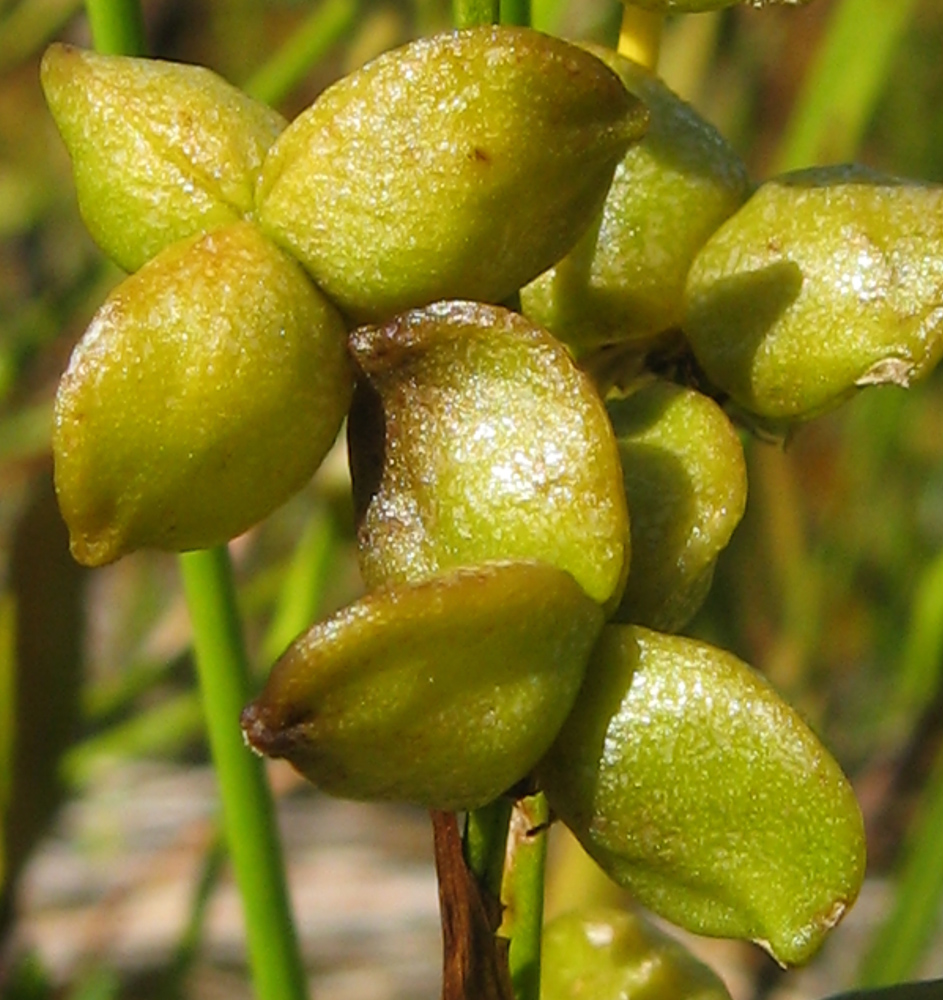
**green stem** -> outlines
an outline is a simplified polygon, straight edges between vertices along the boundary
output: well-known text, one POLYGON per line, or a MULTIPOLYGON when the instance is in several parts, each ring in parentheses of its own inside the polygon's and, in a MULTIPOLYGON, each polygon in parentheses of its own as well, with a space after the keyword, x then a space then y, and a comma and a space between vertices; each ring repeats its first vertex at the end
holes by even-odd
POLYGON ((495 24, 500 20, 500 0, 452 0, 453 22, 456 27, 460 29, 473 27, 484 24, 495 24))
POLYGON ((146 48, 143 19, 139 0, 86 0, 85 7, 90 26, 94 47, 100 53, 138 56, 144 55, 146 48))
POLYGON ((324 0, 292 34, 286 44, 252 75, 242 89, 259 100, 272 105, 278 105, 302 82, 310 70, 344 35, 354 24, 359 5, 358 0, 324 0))
POLYGON ((179 561, 193 628, 195 658, 204 704, 210 745, 219 783, 226 837, 244 908, 249 956, 257 995, 268 1000, 302 1000, 306 995, 306 982, 287 895, 273 805, 261 761, 247 752, 237 720, 250 695, 248 668, 242 640, 228 551, 223 548, 182 554, 179 561))
POLYGON ((551 34, 560 34, 567 5, 566 0, 531 0, 531 24, 538 30, 551 34))
POLYGON ((512 804, 510 799, 499 799, 481 808, 468 813, 464 838, 464 854, 469 868, 481 885, 496 899, 500 898, 512 804))
POLYGON ((507 866, 504 875, 502 901, 506 907, 505 924, 510 930, 509 967, 516 1000, 539 1000, 542 932, 549 807, 544 795, 540 793, 517 802, 511 819, 507 866))
POLYGON ((500 20, 502 24, 525 26, 530 26, 532 17, 531 0, 500 0, 500 20))
POLYGON ((660 12, 645 10, 630 4, 624 7, 618 45, 618 50, 620 54, 653 71, 656 69, 659 56, 664 17, 660 12))
POLYGON ((854 156, 916 5, 916 0, 896 0, 895 4, 880 0, 843 0, 835 8, 810 72, 806 76, 776 161, 776 172, 827 162, 839 162, 854 156))

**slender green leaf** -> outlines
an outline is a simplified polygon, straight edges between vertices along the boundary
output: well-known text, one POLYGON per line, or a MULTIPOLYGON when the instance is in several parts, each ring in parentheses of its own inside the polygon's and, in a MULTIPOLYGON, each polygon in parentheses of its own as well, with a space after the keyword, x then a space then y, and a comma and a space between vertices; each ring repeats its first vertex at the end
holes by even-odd
POLYGON ((779 151, 776 170, 781 171, 817 164, 843 161, 853 157, 868 123, 916 4, 916 0, 844 0, 837 4, 811 70, 808 74, 779 151))
POLYGON ((309 72, 350 29, 355 22, 359 6, 358 0, 323 0, 292 34, 284 45, 248 80, 243 89, 257 99, 273 105, 279 104, 301 83, 309 72))
POLYGON ((904 708, 914 711, 930 703, 938 688, 943 667, 943 551, 924 568, 917 582, 911 607, 911 620, 905 638, 898 682, 898 697, 904 708))
POLYGON ((315 514, 311 519, 295 550, 285 576, 272 620, 262 645, 262 658, 267 663, 273 662, 299 634, 312 623, 321 606, 337 543, 335 523, 325 514, 315 514))

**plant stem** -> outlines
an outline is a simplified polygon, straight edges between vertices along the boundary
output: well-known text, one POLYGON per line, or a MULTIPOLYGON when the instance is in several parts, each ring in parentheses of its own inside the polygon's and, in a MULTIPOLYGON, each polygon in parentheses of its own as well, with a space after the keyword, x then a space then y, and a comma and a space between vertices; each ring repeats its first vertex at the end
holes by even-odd
POLYGON ((562 22, 566 9, 566 0, 531 0, 531 24, 538 30, 551 34, 560 34, 562 22))
POLYGON ((359 5, 358 0, 324 0, 301 24, 291 35, 287 42, 262 66, 252 75, 242 89, 259 100, 272 105, 278 105, 301 83, 312 67, 338 42, 354 23, 359 5))
POLYGON ((531 0, 500 0, 500 21, 504 24, 526 26, 531 25, 531 0))
POLYGON ((480 882, 469 869, 455 813, 432 810, 430 814, 433 830, 436 872, 438 881, 443 944, 443 1000, 514 1000, 508 967, 506 943, 498 940, 496 934, 501 922, 500 904, 498 899, 483 891, 480 882))
POLYGON ((517 802, 511 818, 507 865, 504 875, 502 901, 506 907, 505 924, 510 930, 509 967, 516 1000, 539 1000, 542 928, 549 808, 546 798, 541 792, 517 802))
POLYGON ((859 144, 916 4, 915 0, 901 0, 889 5, 885 0, 844 0, 836 6, 792 114, 776 160, 775 171, 779 172, 824 162, 841 162, 853 156, 859 144))
POLYGON ((495 24, 500 20, 500 0, 452 0, 453 22, 456 28, 463 29, 485 24, 495 24))
POLYGON ((468 813, 464 837, 464 855, 469 868, 481 885, 496 899, 500 899, 512 804, 510 799, 499 799, 481 808, 468 813))
POLYGON ((179 562, 193 627, 195 659, 203 697, 210 745, 219 781, 225 831, 236 879, 244 906, 249 957, 257 995, 268 1000, 302 1000, 306 995, 306 982, 289 905, 272 802, 261 761, 247 752, 238 723, 240 713, 250 694, 247 663, 243 645, 228 552, 226 547, 182 554, 179 562))
POLYGON ((642 9, 628 3, 624 9, 618 45, 618 53, 651 70, 655 70, 658 61, 664 17, 661 13, 642 9))
POLYGON ((86 0, 85 7, 90 26, 94 47, 99 53, 137 56, 144 55, 146 48, 143 19, 139 0, 86 0))

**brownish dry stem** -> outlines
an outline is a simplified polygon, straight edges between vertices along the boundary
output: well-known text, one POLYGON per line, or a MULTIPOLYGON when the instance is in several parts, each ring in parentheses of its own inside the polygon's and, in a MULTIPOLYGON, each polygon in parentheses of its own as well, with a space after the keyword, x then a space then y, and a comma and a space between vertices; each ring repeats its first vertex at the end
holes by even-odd
POLYGON ((484 891, 466 864, 457 818, 454 813, 431 810, 430 814, 433 826, 435 860, 438 880, 444 954, 442 1000, 514 1000, 508 964, 508 942, 495 934, 502 920, 500 902, 484 891))

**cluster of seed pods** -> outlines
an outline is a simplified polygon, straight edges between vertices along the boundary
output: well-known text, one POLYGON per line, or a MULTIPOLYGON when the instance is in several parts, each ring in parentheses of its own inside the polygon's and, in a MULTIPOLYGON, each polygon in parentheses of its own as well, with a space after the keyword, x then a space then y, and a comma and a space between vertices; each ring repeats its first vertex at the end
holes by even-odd
MULTIPOLYGON (((746 479, 740 440, 721 403, 758 424, 781 428, 830 408, 865 384, 913 382, 938 361, 943 323, 942 190, 847 167, 797 173, 754 186, 726 141, 652 74, 611 51, 569 44, 525 28, 489 27, 425 38, 386 54, 330 87, 291 125, 204 69, 51 47, 42 66, 47 99, 74 162, 80 209, 95 240, 130 276, 108 297, 75 350, 58 392, 54 443, 57 491, 77 560, 99 566, 141 547, 179 550, 217 545, 251 527, 302 487, 322 461, 346 417, 364 597, 293 642, 241 722, 252 747, 286 759, 327 793, 453 810, 478 808, 530 777, 603 870, 653 910, 693 931, 756 940, 785 964, 807 960, 857 895, 865 867, 861 818, 847 778, 802 720, 755 672, 728 653, 679 635, 707 595, 716 561, 745 509, 746 479), (652 373, 653 356, 691 357, 711 395, 652 373)), ((726 4, 668 2, 655 9, 712 9, 726 4)))

